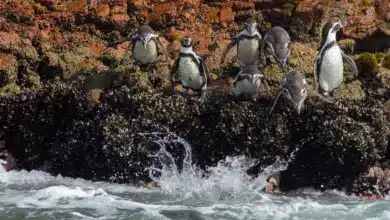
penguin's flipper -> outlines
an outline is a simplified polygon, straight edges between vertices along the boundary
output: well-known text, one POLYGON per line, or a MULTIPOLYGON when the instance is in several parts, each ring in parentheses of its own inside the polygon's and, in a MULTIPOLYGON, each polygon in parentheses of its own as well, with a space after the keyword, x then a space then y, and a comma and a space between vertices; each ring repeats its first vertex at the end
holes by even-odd
POLYGON ((241 72, 239 72, 233 82, 234 86, 236 82, 242 75, 243 71, 242 67, 240 71, 241 72))
POLYGON ((200 63, 201 70, 200 72, 204 75, 205 79, 205 85, 207 85, 207 82, 210 81, 211 81, 211 80, 208 68, 207 69, 207 65, 205 65, 205 63, 204 58, 203 60, 200 56, 198 59, 200 63))
POLYGON ((165 60, 163 61, 166 62, 168 61, 168 58, 169 56, 166 48, 160 39, 158 35, 155 35, 154 37, 156 40, 156 42, 158 46, 162 51, 164 55, 165 60))
POLYGON ((283 89, 281 89, 278 94, 274 102, 273 106, 272 106, 270 111, 268 115, 268 118, 270 116, 273 111, 274 108, 277 102, 280 97, 280 96, 283 92, 283 89))
POLYGON ((174 62, 172 67, 169 73, 168 78, 171 84, 172 88, 174 87, 174 84, 177 77, 177 72, 179 65, 180 59, 180 55, 174 62))
POLYGON ((260 54, 261 60, 264 66, 263 67, 267 66, 266 59, 264 52, 264 48, 266 40, 266 35, 264 39, 264 40, 261 45, 260 50, 260 54))
POLYGON ((324 101, 329 103, 333 103, 333 100, 330 98, 328 98, 324 96, 313 90, 309 89, 307 90, 310 92, 314 95, 320 98, 324 101))
POLYGON ((127 63, 126 58, 131 48, 132 50, 132 46, 135 42, 135 40, 136 32, 132 32, 134 33, 130 33, 128 36, 129 39, 130 37, 130 42, 128 48, 126 49, 124 54, 119 64, 122 65, 126 65, 128 62, 127 63))
POLYGON ((314 61, 313 72, 314 81, 314 85, 315 91, 318 91, 317 72, 318 63, 319 59, 319 56, 317 55, 314 61))
POLYGON ((351 70, 352 74, 356 77, 358 76, 358 70, 357 66, 355 62, 352 58, 347 55, 341 50, 342 58, 348 63, 349 67, 351 70))
POLYGON ((278 59, 276 57, 273 45, 269 42, 267 41, 266 40, 265 44, 266 42, 269 47, 271 51, 271 54, 275 60, 275 61, 279 62, 277 61, 278 59))
POLYGON ((236 45, 237 45, 238 41, 238 36, 234 36, 236 37, 233 37, 231 41, 227 46, 223 52, 221 56, 220 64, 222 65, 223 64, 226 57, 226 56, 231 49, 232 48, 236 45))

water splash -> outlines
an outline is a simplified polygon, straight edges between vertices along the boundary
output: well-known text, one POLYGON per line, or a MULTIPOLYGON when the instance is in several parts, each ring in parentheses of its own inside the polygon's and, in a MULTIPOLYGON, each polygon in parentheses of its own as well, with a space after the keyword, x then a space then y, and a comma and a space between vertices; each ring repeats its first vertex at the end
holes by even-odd
POLYGON ((171 197, 182 200, 194 200, 223 201, 235 199, 249 201, 255 199, 263 198, 262 191, 265 186, 267 177, 273 174, 287 169, 288 165, 294 156, 295 150, 291 153, 288 161, 284 161, 277 157, 275 162, 269 166, 264 167, 261 174, 254 179, 244 174, 247 170, 255 164, 256 160, 243 156, 231 157, 229 156, 218 162, 217 166, 208 168, 207 170, 202 170, 192 163, 192 149, 190 145, 187 141, 171 132, 162 136, 162 133, 156 132, 152 133, 143 133, 142 135, 153 137, 155 142, 159 145, 160 149, 153 157, 157 158, 160 164, 161 168, 157 168, 153 166, 149 168, 149 175, 152 180, 158 184, 162 192, 171 197), (171 145, 178 147, 183 147, 185 152, 181 168, 176 163, 178 158, 174 158, 168 149, 172 149, 171 145))

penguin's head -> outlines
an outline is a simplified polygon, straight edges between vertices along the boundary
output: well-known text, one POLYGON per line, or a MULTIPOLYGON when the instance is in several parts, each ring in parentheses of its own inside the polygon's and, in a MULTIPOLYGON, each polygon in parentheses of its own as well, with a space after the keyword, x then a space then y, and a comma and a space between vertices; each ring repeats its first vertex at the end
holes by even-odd
POLYGON ((188 36, 184 36, 183 38, 182 36, 180 43, 181 41, 181 46, 184 47, 188 48, 191 47, 192 47, 193 43, 192 38, 188 36))
POLYGON ((252 35, 255 33, 256 33, 257 29, 257 23, 253 18, 249 18, 245 21, 244 26, 245 30, 252 35))
POLYGON ((147 44, 151 38, 155 36, 154 33, 153 29, 148 25, 143 25, 139 27, 137 33, 138 36, 141 41, 141 42, 145 49, 146 49, 147 44))
POLYGON ((5 170, 5 171, 9 171, 10 169, 10 165, 8 161, 10 156, 6 151, 2 151, 1 153, 0 151, 0 164, 1 168, 5 170))
POLYGON ((242 73, 247 74, 251 76, 251 83, 253 83, 253 84, 258 80, 260 80, 260 83, 263 78, 264 78, 264 74, 262 73, 257 65, 247 65, 243 68, 242 73))
POLYGON ((322 29, 322 37, 321 48, 328 39, 328 43, 329 42, 336 40, 336 36, 337 34, 347 23, 335 18, 331 18, 325 23, 322 29))
POLYGON ((17 164, 15 159, 5 148, 5 143, 4 141, 0 141, 0 169, 7 171, 8 171, 12 170, 17 169, 17 164))
POLYGON ((289 73, 288 73, 283 80, 283 86, 282 84, 284 94, 286 98, 290 101, 292 105, 298 113, 299 114, 300 114, 305 98, 306 100, 307 94, 307 82, 305 78, 302 74, 297 71, 293 71, 289 73))

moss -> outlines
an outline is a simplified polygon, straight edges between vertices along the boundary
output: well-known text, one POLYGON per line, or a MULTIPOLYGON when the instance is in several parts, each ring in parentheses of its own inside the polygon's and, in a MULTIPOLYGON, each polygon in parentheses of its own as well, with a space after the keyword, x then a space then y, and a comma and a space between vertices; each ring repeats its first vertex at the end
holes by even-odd
POLYGON ((371 4, 371 0, 364 0, 362 1, 364 6, 370 6, 371 4))
POLYGON ((14 83, 10 83, 12 84, 8 84, 0 88, 0 96, 4 96, 9 95, 17 94, 21 91, 20 87, 16 84, 14 83))
POLYGON ((208 49, 211 51, 215 51, 218 47, 219 49, 219 44, 218 46, 217 42, 214 42, 214 43, 208 46, 208 49))
POLYGON ((35 72, 30 70, 26 70, 28 71, 24 74, 23 75, 23 86, 28 88, 38 86, 40 85, 40 79, 39 75, 35 72))
POLYGON ((379 72, 380 68, 379 63, 377 57, 374 53, 371 53, 365 52, 356 59, 356 61, 355 61, 358 67, 360 73, 367 76, 368 75, 376 74, 379 72))
POLYGON ((382 61, 382 67, 389 69, 390 69, 390 54, 388 54, 385 56, 384 57, 382 61))
POLYGON ((386 56, 386 53, 381 52, 383 53, 379 52, 378 53, 374 53, 375 56, 378 62, 379 63, 380 63, 382 59, 386 56))
POLYGON ((288 10, 292 10, 296 8, 296 7, 299 3, 301 1, 297 0, 285 0, 285 5, 284 3, 283 7, 288 10))
POLYGON ((135 74, 135 77, 140 85, 143 86, 148 86, 149 82, 148 75, 147 77, 147 72, 146 72, 139 70, 133 74, 135 74))

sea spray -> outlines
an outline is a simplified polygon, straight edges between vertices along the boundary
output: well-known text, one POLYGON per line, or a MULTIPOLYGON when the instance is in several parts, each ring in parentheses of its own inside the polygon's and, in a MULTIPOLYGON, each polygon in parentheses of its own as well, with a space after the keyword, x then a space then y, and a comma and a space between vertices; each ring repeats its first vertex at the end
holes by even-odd
POLYGON ((263 168, 261 173, 255 179, 244 174, 249 168, 255 165, 256 160, 245 156, 237 156, 233 157, 229 156, 218 162, 217 166, 208 168, 203 171, 192 162, 192 149, 190 144, 182 138, 171 132, 162 136, 162 133, 156 132, 153 133, 145 133, 141 134, 152 138, 160 148, 157 153, 150 157, 157 158, 158 164, 148 168, 150 177, 160 188, 163 193, 169 196, 184 199, 197 199, 217 201, 223 200, 240 199, 250 200, 259 195, 265 186, 267 177, 273 174, 287 169, 288 165, 292 160, 297 149, 293 151, 287 161, 284 161, 277 156, 274 163, 263 168), (182 166, 178 166, 177 160, 168 149, 172 149, 172 144, 176 147, 183 147, 185 152, 182 163, 182 166))

